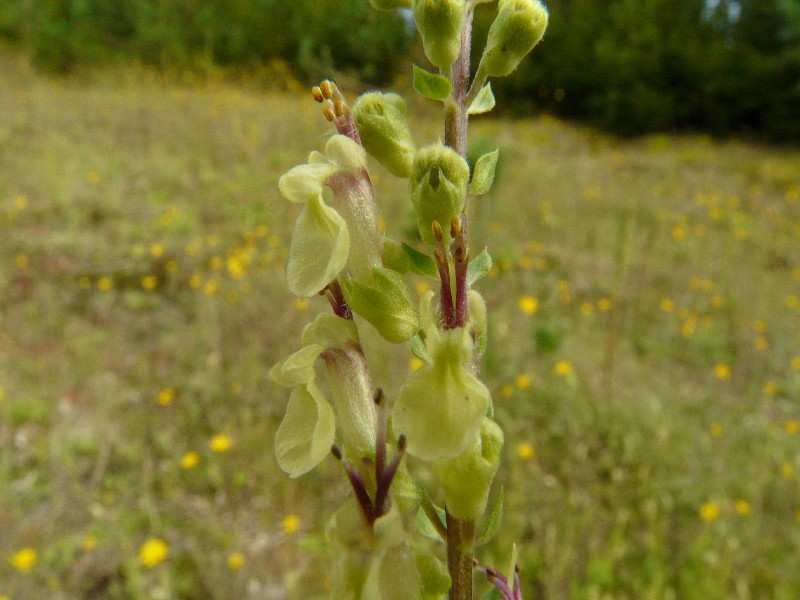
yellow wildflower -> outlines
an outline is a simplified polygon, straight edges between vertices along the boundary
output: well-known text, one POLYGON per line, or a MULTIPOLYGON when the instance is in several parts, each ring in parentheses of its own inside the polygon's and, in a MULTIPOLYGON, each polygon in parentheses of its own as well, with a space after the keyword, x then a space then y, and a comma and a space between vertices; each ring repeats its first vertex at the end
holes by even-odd
POLYGON ((228 567, 232 570, 237 571, 243 566, 245 558, 241 552, 234 552, 227 557, 227 562, 228 567))
POLYGON ((518 303, 520 310, 524 313, 528 315, 533 315, 537 313, 539 307, 539 303, 538 299, 530 295, 526 295, 519 298, 518 303))
POLYGON ((531 443, 526 442, 518 444, 516 450, 518 457, 524 460, 533 460, 535 457, 535 447, 531 443))
POLYGON ((169 554, 169 546, 163 540, 156 538, 152 538, 143 543, 139 550, 138 555, 140 563, 147 568, 152 568, 166 560, 169 554))
POLYGON ((211 438, 209 442, 209 446, 211 450, 218 453, 222 453, 226 452, 230 449, 232 445, 232 441, 230 437, 225 434, 217 434, 211 438))
POLYGON ((730 378, 731 374, 731 370, 729 366, 723 363, 717 363, 714 368, 714 375, 717 379, 722 380, 726 380, 730 378))
POLYGON ((169 387, 161 390, 158 394, 156 400, 159 405, 164 406, 168 406, 173 400, 175 395, 175 391, 173 387, 169 387))
POLYGON ((736 512, 741 516, 746 516, 750 514, 751 510, 751 506, 749 502, 743 499, 737 499, 734 505, 736 512))
POLYGON ((712 522, 718 518, 720 514, 720 507, 718 503, 712 501, 703 504, 700 509, 700 515, 702 519, 708 522, 712 522))
POLYGON ((36 550, 29 547, 21 549, 13 554, 10 560, 11 565, 18 571, 25 573, 34 567, 37 561, 38 555, 36 550))
POLYGON ((298 516, 294 514, 288 514, 282 521, 281 526, 284 533, 288 535, 295 533, 299 529, 300 525, 300 520, 298 516))
POLYGON ((567 360, 560 360, 555 365, 554 369, 557 374, 562 377, 566 377, 570 375, 573 371, 573 366, 571 362, 567 360))
POLYGON ((180 463, 181 469, 188 470, 193 468, 199 463, 200 457, 199 453, 195 451, 189 451, 184 454, 181 459, 180 463))
POLYGON ((527 374, 523 373, 518 375, 515 379, 515 383, 518 388, 523 391, 527 389, 531 386, 531 378, 527 374))

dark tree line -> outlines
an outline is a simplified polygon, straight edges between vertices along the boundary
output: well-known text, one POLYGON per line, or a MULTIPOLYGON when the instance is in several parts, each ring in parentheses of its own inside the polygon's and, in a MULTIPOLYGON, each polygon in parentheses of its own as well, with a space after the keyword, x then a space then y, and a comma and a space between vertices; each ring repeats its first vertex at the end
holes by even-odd
MULTIPOLYGON (((550 27, 534 58, 526 60, 514 76, 495 83, 496 92, 513 111, 544 110, 626 135, 654 131, 700 130, 722 135, 741 133, 778 141, 800 142, 800 0, 549 0, 550 27)), ((66 72, 82 63, 135 59, 151 65, 190 68, 203 64, 255 66, 276 57, 290 62, 301 77, 333 69, 354 75, 375 86, 390 81, 411 50, 414 39, 402 14, 373 11, 366 0, 3 0, 0 4, 0 35, 26 48, 42 70, 66 72)), ((481 5, 476 16, 476 40, 483 39, 493 17, 494 4, 481 5)))
MULTIPOLYGON (((739 132, 781 141, 800 141, 800 0, 592 0, 550 0, 551 25, 535 60, 526 61, 513 79, 498 83, 498 93, 513 97, 517 108, 532 105, 566 117, 588 120, 597 126, 627 135, 650 131, 703 130, 722 135, 739 132)), ((484 14, 480 24, 487 27, 492 15, 484 14)))

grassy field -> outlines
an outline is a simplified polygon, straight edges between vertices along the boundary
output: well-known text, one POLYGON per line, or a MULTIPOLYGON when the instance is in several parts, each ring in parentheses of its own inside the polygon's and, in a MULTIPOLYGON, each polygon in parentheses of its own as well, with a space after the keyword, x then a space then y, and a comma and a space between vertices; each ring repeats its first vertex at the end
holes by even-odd
MULTIPOLYGON (((302 326, 324 307, 324 299, 296 300, 286 291, 284 274, 294 208, 277 193, 277 177, 322 145, 330 131, 310 95, 266 93, 223 84, 166 84, 139 74, 80 81, 43 79, 12 56, 0 59, 0 596, 3 600, 176 599, 302 599, 324 597, 332 557, 324 544, 324 522, 349 489, 333 460, 305 478, 290 481, 277 467, 270 447, 288 395, 268 380, 267 368, 298 345, 302 326)), ((507 438, 499 479, 506 489, 506 514, 497 539, 479 550, 482 563, 503 563, 513 540, 519 544, 525 599, 797 599, 800 585, 800 153, 695 137, 656 136, 625 142, 540 116, 516 122, 475 119, 470 132, 475 148, 502 148, 497 185, 472 207, 473 249, 488 245, 496 267, 478 286, 491 310, 489 347, 482 368, 507 438)), ((414 223, 403 185, 376 165, 372 172, 388 234, 413 231, 414 223)), ((408 348, 384 348, 364 328, 374 377, 391 399, 410 368, 408 348)), ((439 117, 432 107, 412 99, 409 109, 420 145, 440 136, 439 117)), ((427 282, 411 278, 413 294, 423 292, 427 282)))

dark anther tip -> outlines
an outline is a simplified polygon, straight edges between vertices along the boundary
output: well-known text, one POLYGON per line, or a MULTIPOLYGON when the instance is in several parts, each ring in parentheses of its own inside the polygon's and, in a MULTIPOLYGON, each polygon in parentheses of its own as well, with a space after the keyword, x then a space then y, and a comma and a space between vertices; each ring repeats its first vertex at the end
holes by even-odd
POLYGON ((342 453, 340 449, 335 444, 331 446, 331 452, 334 457, 338 460, 342 460, 342 453))
POLYGON ((380 405, 383 399, 383 392, 382 388, 378 388, 374 396, 374 402, 376 405, 380 405))
POLYGON ((406 437, 405 435, 401 434, 398 439, 398 449, 400 452, 404 452, 406 447, 407 442, 406 437))

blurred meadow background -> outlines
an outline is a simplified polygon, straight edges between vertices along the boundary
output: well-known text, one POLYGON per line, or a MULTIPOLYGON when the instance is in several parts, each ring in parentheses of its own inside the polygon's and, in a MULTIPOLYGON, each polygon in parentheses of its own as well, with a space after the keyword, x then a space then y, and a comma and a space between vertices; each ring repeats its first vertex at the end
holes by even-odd
MULTIPOLYGON (((295 210, 277 191, 278 176, 323 146, 331 130, 308 91, 322 76, 337 80, 349 98, 372 87, 400 89, 409 103, 409 118, 420 146, 441 136, 439 109, 409 90, 410 60, 425 61, 403 15, 375 12, 364 2, 11 0, 0 8, 0 600, 267 599, 325 598, 333 556, 324 539, 325 520, 350 490, 334 460, 301 479, 290 480, 276 467, 271 444, 288 396, 267 378, 268 368, 298 345, 301 329, 326 302, 291 298, 284 272, 295 210)), ((497 538, 478 550, 482 563, 503 565, 513 541, 519 545, 524 598, 567 600, 797 599, 800 595, 800 149, 800 9, 794 1, 657 0, 617 2, 551 0, 551 31, 515 77, 496 86, 500 112, 470 121, 471 154, 502 149, 496 187, 471 205, 472 248, 488 247, 495 265, 478 286, 490 308, 489 349, 480 364, 507 439, 498 480, 505 488, 506 512, 497 538)), ((372 164, 386 234, 413 236, 416 226, 404 183, 372 164)), ((385 347, 363 326, 371 369, 390 399, 415 364, 407 347, 385 347)), ((477 48, 493 14, 483 6, 476 22, 477 48)), ((419 297, 432 282, 411 277, 412 296, 419 297)))

